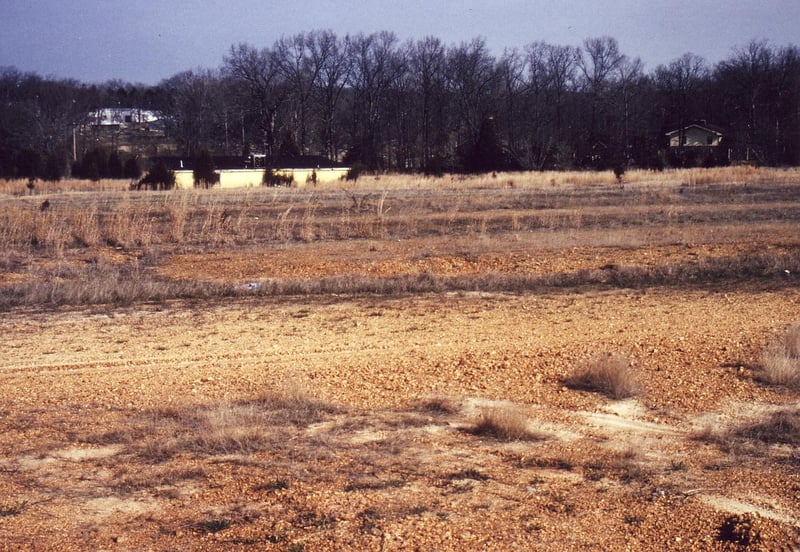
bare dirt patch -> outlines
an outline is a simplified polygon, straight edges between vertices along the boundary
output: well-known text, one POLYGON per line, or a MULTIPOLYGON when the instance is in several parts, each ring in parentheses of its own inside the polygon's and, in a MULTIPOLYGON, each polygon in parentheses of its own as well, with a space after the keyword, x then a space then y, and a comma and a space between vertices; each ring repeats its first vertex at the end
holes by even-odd
POLYGON ((726 450, 694 440, 700 416, 729 410, 731 400, 777 404, 792 400, 792 391, 762 385, 746 366, 754 362, 772 330, 797 314, 799 297, 795 290, 708 292, 647 291, 573 295, 455 295, 339 301, 250 299, 215 305, 120 310, 105 314, 75 313, 7 316, 2 323, 7 362, 1 370, 4 462, 0 477, 9 505, 26 504, 20 512, 0 518, 8 550, 36 542, 41 546, 182 548, 235 547, 379 549, 393 547, 574 549, 583 546, 651 549, 724 549, 717 535, 733 505, 755 504, 749 511, 763 518, 761 533, 771 544, 796 538, 797 526, 790 514, 800 491, 793 466, 779 450, 726 450), (629 351, 640 361, 646 395, 618 403, 596 393, 565 389, 562 378, 599 346, 629 351), (485 406, 513 405, 541 438, 515 441, 471 432, 485 406), (288 405, 258 402, 264 392, 286 393, 293 386, 336 407, 295 422, 288 405), (754 487, 763 499, 752 502, 754 487))

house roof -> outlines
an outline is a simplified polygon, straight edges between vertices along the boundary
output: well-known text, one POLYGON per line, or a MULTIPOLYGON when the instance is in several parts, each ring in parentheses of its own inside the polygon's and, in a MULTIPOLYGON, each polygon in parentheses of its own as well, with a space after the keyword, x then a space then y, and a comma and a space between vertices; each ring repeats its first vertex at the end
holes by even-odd
POLYGON ((687 130, 691 128, 698 128, 707 132, 721 136, 726 132, 726 129, 716 125, 710 124, 704 121, 692 123, 681 128, 670 131, 666 133, 666 136, 672 136, 681 132, 685 132, 687 130))
POLYGON ((320 168, 343 168, 344 165, 332 161, 323 156, 313 155, 302 155, 298 156, 276 156, 271 159, 270 165, 275 168, 309 169, 320 168))

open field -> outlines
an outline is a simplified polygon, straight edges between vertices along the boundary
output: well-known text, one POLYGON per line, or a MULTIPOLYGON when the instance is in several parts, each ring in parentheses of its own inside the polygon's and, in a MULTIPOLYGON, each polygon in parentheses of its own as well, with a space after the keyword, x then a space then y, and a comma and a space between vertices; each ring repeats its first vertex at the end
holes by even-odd
POLYGON ((0 550, 660 550, 800 550, 800 293, 800 171, 730 170, 628 174, 621 185, 610 175, 501 175, 478 178, 413 179, 382 175, 328 188, 169 192, 42 190, 28 196, 0 186, 0 358, 0 550))

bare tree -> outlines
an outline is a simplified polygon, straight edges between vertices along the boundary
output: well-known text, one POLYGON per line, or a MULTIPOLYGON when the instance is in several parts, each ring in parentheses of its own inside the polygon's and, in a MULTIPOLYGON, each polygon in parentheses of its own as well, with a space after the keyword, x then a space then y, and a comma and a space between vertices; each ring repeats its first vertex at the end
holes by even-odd
POLYGON ((497 63, 497 70, 500 87, 499 94, 502 105, 503 119, 508 147, 516 153, 518 149, 517 136, 522 106, 521 97, 525 87, 526 59, 517 49, 506 49, 497 63))
POLYGON ((327 63, 327 59, 331 54, 331 44, 324 35, 318 38, 319 32, 310 32, 279 40, 274 47, 276 62, 278 67, 289 86, 289 99, 292 107, 291 120, 293 137, 301 154, 305 154, 308 149, 308 119, 314 93, 320 74, 327 63))
POLYGON ((775 133, 774 129, 778 119, 774 111, 779 70, 776 61, 776 52, 767 41, 752 41, 745 46, 736 48, 731 58, 723 61, 717 65, 715 76, 726 108, 732 114, 731 121, 733 127, 738 130, 740 145, 744 150, 743 154, 746 159, 762 162, 774 162, 775 133))
POLYGON ((276 137, 276 124, 278 111, 288 95, 288 90, 274 52, 268 49, 259 50, 247 44, 241 44, 231 47, 229 54, 224 59, 224 70, 235 82, 242 92, 247 114, 256 116, 263 150, 269 156, 275 155, 276 137))
POLYGON ((526 157, 528 166, 539 169, 561 165, 571 158, 570 149, 565 131, 570 125, 566 124, 567 98, 574 92, 578 54, 577 48, 549 44, 544 42, 535 42, 526 47, 526 74, 524 92, 525 103, 524 114, 528 131, 526 150, 526 157))
POLYGON ((775 142, 777 148, 775 162, 796 165, 800 164, 800 47, 790 45, 777 50, 775 63, 777 75, 775 96, 773 100, 776 108, 775 142))
POLYGON ((446 50, 440 39, 433 37, 427 37, 416 42, 411 48, 409 54, 409 76, 416 95, 416 119, 419 126, 420 154, 420 165, 426 169, 437 171, 441 169, 442 158, 446 156, 448 119, 447 98, 446 50))
POLYGON ((448 66, 449 90, 455 107, 456 139, 459 145, 471 144, 477 139, 482 123, 495 112, 494 103, 498 80, 495 68, 495 60, 490 54, 483 39, 476 39, 448 49, 448 66))
POLYGON ((632 59, 625 57, 618 66, 617 91, 616 97, 621 121, 617 139, 619 145, 614 162, 618 165, 633 161, 633 151, 632 136, 635 131, 634 126, 638 126, 637 121, 641 121, 644 116, 637 108, 636 98, 641 96, 645 80, 642 61, 638 58, 632 59))
POLYGON ((585 126, 587 132, 582 140, 583 146, 582 156, 584 161, 599 168, 608 162, 607 151, 610 136, 607 131, 613 122, 613 113, 609 108, 612 100, 611 89, 618 76, 620 67, 627 58, 619 51, 618 42, 613 38, 604 35, 603 37, 584 39, 583 47, 577 63, 583 77, 583 87, 589 109, 588 122, 585 126))
POLYGON ((204 150, 215 151, 225 148, 227 106, 224 100, 225 96, 222 80, 217 70, 198 70, 180 73, 163 82, 160 86, 169 91, 171 101, 166 113, 170 123, 170 133, 178 142, 182 151, 188 155, 195 155, 204 150))
POLYGON ((352 119, 351 134, 351 145, 358 149, 357 159, 371 167, 376 168, 385 166, 386 161, 381 154, 382 144, 382 132, 386 125, 386 101, 392 88, 406 71, 406 60, 398 48, 396 35, 386 32, 368 35, 358 35, 351 40, 353 59, 353 68, 349 80, 352 92, 350 107, 352 119))
POLYGON ((349 38, 340 39, 329 30, 314 34, 311 46, 312 56, 320 61, 320 67, 316 80, 315 87, 322 124, 320 134, 322 138, 325 153, 331 159, 336 159, 338 155, 338 134, 336 130, 336 122, 343 91, 348 82, 353 63, 349 38))
POLYGON ((661 65, 656 68, 654 75, 655 84, 660 93, 664 97, 665 105, 664 113, 668 115, 668 121, 664 121, 681 129, 680 143, 683 143, 683 129, 691 119, 695 118, 698 114, 697 104, 701 87, 705 85, 710 74, 706 61, 702 57, 689 53, 685 54, 666 65, 661 65))

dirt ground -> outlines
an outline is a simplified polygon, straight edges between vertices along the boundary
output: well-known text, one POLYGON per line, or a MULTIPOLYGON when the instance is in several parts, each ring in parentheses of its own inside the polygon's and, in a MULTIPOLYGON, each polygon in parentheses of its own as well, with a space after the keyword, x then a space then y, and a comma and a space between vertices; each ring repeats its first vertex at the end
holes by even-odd
MULTIPOLYGON (((800 451, 793 444, 764 444, 737 431, 798 404, 798 390, 763 384, 759 374, 760 353, 791 324, 800 321, 800 291, 790 278, 689 286, 595 287, 518 293, 452 292, 386 296, 364 294, 269 297, 256 294, 206 300, 165 301, 122 307, 15 309, 0 319, 0 550, 719 550, 800 550, 800 451), (610 352, 628 357, 643 391, 633 398, 617 400, 567 384, 575 368, 610 352), (494 414, 523 420, 528 432, 516 440, 479 431, 480 422, 494 414)), ((465 236, 463 246, 406 240, 355 240, 171 254, 156 268, 163 277, 244 283, 269 277, 317 277, 356 274, 379 276, 427 273, 468 276, 488 273, 541 274, 628 265, 678 263, 792 247, 792 228, 783 225, 773 241, 753 239, 629 245, 531 247, 523 240, 493 250, 465 236)), ((99 247, 92 255, 119 255, 99 247)))
POLYGON ((280 549, 487 549, 597 549, 686 550, 725 549, 719 535, 732 514, 748 514, 758 526, 751 531, 765 550, 798 547, 800 478, 787 450, 725 451, 692 438, 707 427, 726 428, 776 406, 798 400, 796 393, 763 386, 754 380, 752 366, 766 339, 798 316, 800 293, 794 289, 685 291, 653 290, 539 296, 458 294, 397 299, 246 300, 214 305, 175 304, 162 308, 8 316, 3 319, 1 482, 3 508, 24 507, 22 513, 0 517, 3 549, 238 549, 253 546, 280 549), (290 432, 288 447, 216 455, 186 453, 158 462, 139 458, 136 444, 99 437, 138 424, 154 408, 218 405, 293 386, 343 409, 290 432), (562 380, 573 366, 600 350, 625 351, 640 365, 645 394, 620 402, 564 387, 562 380), (510 443, 473 435, 468 430, 482 407, 511 402, 523 410, 539 439, 510 443), (454 406, 439 412, 424 408, 424 401, 444 398, 454 406), (139 484, 119 485, 131 473, 152 473, 139 484))

